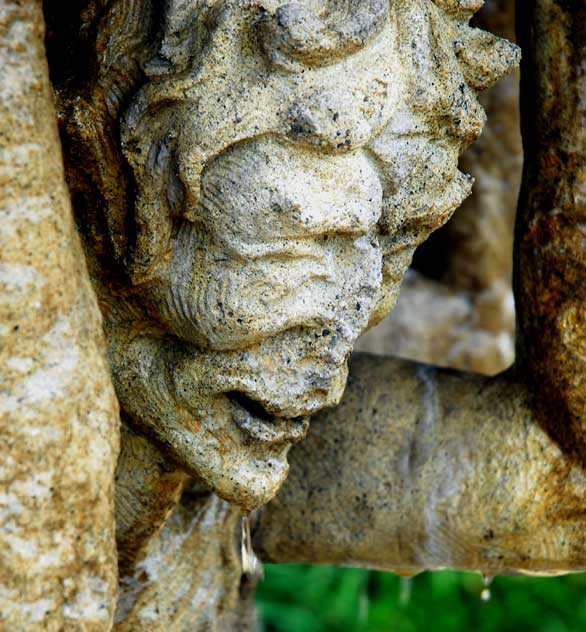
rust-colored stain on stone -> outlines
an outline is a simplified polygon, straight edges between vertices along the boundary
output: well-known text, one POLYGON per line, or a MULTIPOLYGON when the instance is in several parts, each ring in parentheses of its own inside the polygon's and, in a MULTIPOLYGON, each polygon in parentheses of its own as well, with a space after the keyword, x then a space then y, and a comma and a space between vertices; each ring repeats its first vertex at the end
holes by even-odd
POLYGON ((525 176, 520 202, 517 235, 516 281, 522 357, 526 363, 531 386, 536 394, 536 408, 541 424, 559 443, 566 454, 586 467, 586 331, 584 327, 586 292, 586 245, 583 229, 586 218, 585 207, 586 140, 583 66, 586 59, 584 24, 585 11, 570 4, 553 0, 543 0, 528 7, 520 7, 521 43, 527 51, 524 59, 522 112, 524 116, 525 176))

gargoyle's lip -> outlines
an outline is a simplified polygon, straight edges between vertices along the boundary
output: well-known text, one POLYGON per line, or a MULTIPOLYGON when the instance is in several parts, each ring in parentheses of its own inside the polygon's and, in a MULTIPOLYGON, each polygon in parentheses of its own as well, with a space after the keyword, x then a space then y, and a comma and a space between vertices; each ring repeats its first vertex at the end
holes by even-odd
POLYGON ((299 442, 305 437, 309 426, 309 416, 302 416, 290 419, 272 415, 265 410, 262 405, 239 392, 227 393, 232 407, 234 422, 247 436, 257 442, 269 445, 274 445, 299 442))

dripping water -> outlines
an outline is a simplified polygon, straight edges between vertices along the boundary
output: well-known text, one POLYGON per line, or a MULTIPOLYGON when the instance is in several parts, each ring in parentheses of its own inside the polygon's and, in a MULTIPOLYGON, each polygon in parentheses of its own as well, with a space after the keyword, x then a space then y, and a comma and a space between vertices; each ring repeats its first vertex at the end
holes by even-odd
POLYGON ((482 578, 483 589, 480 594, 480 599, 484 602, 488 602, 491 598, 491 593, 490 586, 494 577, 484 574, 483 573, 482 578))
POLYGON ((247 513, 242 516, 241 523, 241 551, 242 573, 250 577, 259 580, 263 578, 264 573, 262 564, 255 554, 252 545, 250 523, 250 515, 247 513))

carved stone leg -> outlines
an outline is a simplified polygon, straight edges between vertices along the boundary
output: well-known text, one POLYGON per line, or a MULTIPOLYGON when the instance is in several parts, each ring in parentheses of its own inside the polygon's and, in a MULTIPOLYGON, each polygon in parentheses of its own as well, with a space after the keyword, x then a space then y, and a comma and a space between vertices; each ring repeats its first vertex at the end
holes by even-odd
POLYGON ((133 573, 137 564, 142 560, 149 542, 160 530, 178 503, 188 476, 156 446, 146 438, 137 434, 123 422, 121 437, 121 450, 117 465, 115 480, 116 485, 115 502, 116 534, 119 570, 121 579, 133 573))
POLYGON ((40 2, 13 2, 0 0, 0 629, 12 632, 48 630, 108 630, 111 624, 117 590, 113 511, 113 476, 118 448, 118 407, 110 380, 97 303, 91 287, 64 180, 61 154, 43 41, 44 29, 40 2))
POLYGON ((528 395, 509 372, 492 379, 446 371, 397 359, 358 354, 352 357, 350 380, 340 407, 317 415, 305 442, 290 451, 291 470, 287 482, 262 515, 254 540, 265 561, 329 563, 406 571, 443 568, 479 570, 489 574, 520 572, 545 574, 586 569, 586 543, 583 499, 586 492, 586 476, 566 457, 533 418, 528 395))

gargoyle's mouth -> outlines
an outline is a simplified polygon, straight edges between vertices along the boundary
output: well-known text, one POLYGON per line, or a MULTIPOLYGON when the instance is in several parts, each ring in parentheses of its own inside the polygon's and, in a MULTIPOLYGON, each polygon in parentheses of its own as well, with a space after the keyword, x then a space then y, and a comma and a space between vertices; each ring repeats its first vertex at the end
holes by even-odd
POLYGON ((309 425, 309 416, 302 416, 291 419, 284 418, 273 415, 266 410, 262 404, 240 391, 232 391, 226 394, 232 406, 234 422, 243 432, 256 441, 268 444, 294 443, 304 439, 309 425))

